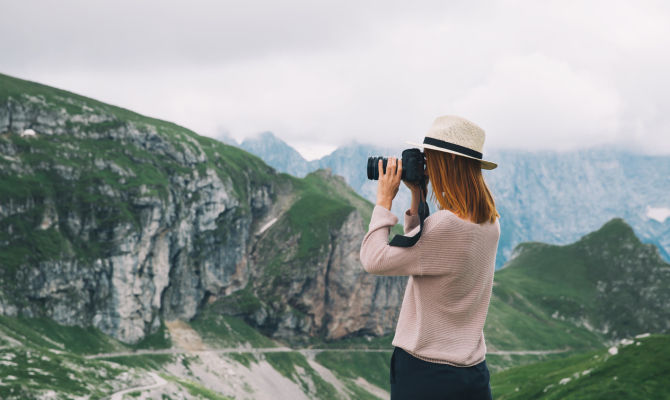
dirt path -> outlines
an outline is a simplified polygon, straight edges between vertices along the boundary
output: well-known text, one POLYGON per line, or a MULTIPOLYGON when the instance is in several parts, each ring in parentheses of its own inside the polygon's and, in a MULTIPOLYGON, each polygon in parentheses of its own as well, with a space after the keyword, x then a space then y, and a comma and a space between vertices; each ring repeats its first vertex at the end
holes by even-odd
POLYGON ((154 379, 155 383, 151 385, 140 386, 122 390, 115 393, 111 395, 110 400, 122 400, 124 395, 130 393, 140 391, 155 389, 167 384, 168 382, 157 374, 153 372, 147 373, 154 379))
MULTIPOLYGON (((324 351, 333 352, 391 352, 391 349, 331 349, 327 348, 321 349, 294 349, 286 347, 259 348, 234 347, 236 348, 200 349, 193 349, 191 350, 179 348, 152 350, 141 350, 126 352, 102 353, 84 356, 88 359, 92 359, 133 356, 146 355, 177 354, 188 354, 211 353, 221 354, 234 353, 250 353, 254 354, 280 352, 298 352, 310 359, 314 359, 315 355, 324 351)), ((569 351, 569 349, 555 349, 551 350, 525 350, 503 351, 491 351, 486 354, 493 355, 540 355, 555 354, 569 351)))
POLYGON ((506 351, 491 351, 487 352, 487 355, 541 355, 554 354, 566 352, 571 349, 565 348, 567 349, 543 350, 528 350, 506 351))

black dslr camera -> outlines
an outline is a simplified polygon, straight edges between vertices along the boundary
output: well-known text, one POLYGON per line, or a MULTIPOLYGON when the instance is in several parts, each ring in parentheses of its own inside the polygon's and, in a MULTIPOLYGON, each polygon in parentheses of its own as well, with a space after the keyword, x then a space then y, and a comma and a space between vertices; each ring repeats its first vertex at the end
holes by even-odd
MULTIPOLYGON (((425 178, 424 172, 425 168, 425 156, 419 149, 415 148, 411 149, 407 149, 402 152, 402 179, 408 182, 418 183, 422 183, 425 178)), ((388 159, 383 157, 369 157, 367 164, 367 177, 371 180, 379 180, 379 174, 378 163, 381 158, 382 161, 384 174, 386 170, 388 159)))
MULTIPOLYGON (((418 241, 422 233, 424 221, 430 213, 427 202, 425 200, 427 180, 425 173, 425 155, 417 148, 407 149, 402 152, 402 173, 401 178, 406 181, 418 184, 422 186, 424 190, 420 190, 420 200, 418 212, 420 229, 414 236, 410 237, 402 235, 396 235, 389 243, 390 246, 404 247, 411 247, 418 241)), ((382 160, 383 172, 386 173, 388 159, 383 157, 369 157, 367 164, 367 175, 370 180, 379 180, 379 170, 378 166, 379 160, 382 160)))

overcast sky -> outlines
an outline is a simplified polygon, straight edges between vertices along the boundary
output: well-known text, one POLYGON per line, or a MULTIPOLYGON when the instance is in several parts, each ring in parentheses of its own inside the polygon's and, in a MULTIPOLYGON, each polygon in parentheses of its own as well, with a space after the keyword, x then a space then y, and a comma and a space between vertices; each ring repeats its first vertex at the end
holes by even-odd
POLYGON ((420 141, 435 117, 445 114, 458 114, 480 125, 487 133, 484 150, 510 148, 567 150, 602 144, 617 144, 653 154, 670 154, 670 2, 656 1, 389 1, 184 1, 64 1, 0 0, 0 72, 63 88, 148 115, 173 121, 204 135, 218 137, 227 134, 238 140, 269 129, 311 159, 351 141, 398 145, 406 140, 420 141))

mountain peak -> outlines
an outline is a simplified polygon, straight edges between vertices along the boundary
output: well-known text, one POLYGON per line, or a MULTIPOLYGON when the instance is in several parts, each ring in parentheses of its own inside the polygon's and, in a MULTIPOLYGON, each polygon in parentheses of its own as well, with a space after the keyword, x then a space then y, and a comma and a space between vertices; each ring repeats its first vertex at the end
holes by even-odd
POLYGON ((243 140, 239 147, 262 158, 266 163, 279 171, 286 172, 295 176, 302 177, 306 175, 309 170, 308 162, 304 159, 300 153, 270 131, 265 131, 254 137, 243 140))
POLYGON ((282 144, 288 146, 288 145, 271 131, 263 131, 252 136, 245 138, 241 143, 241 145, 248 144, 264 143, 271 142, 274 144, 282 144))
POLYGON ((639 239, 636 235, 632 227, 623 219, 619 217, 614 217, 604 224, 597 230, 583 236, 577 243, 616 243, 620 244, 625 242, 628 243, 639 244, 641 243, 639 239))

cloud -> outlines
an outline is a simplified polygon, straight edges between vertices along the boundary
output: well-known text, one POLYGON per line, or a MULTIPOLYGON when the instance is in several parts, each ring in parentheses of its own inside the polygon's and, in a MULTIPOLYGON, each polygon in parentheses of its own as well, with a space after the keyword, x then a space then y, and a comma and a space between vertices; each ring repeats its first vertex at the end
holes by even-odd
POLYGON ((615 142, 650 152, 670 154, 670 83, 666 71, 670 69, 670 11, 668 3, 655 1, 593 3, 587 2, 498 0, 486 4, 462 1, 421 1, 415 2, 346 0, 329 4, 299 0, 283 2, 257 1, 142 1, 90 2, 67 0, 54 7, 51 3, 32 1, 3 3, 4 24, 0 25, 0 36, 12 39, 0 41, 0 71, 71 90, 160 118, 171 120, 212 137, 224 131, 239 140, 267 129, 302 148, 325 149, 354 140, 398 146, 408 140, 420 140, 437 115, 459 113, 486 128, 488 135, 486 147, 569 148, 615 142))
POLYGON ((488 147, 516 147, 523 142, 527 147, 563 150, 604 143, 610 143, 619 139, 621 101, 619 93, 604 82, 586 72, 575 71, 568 63, 548 57, 540 53, 507 57, 498 61, 484 83, 471 89, 468 93, 453 104, 454 112, 475 120, 489 132, 487 139, 488 147))

